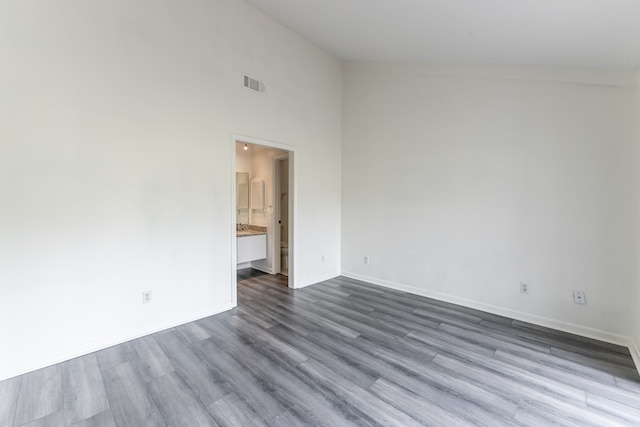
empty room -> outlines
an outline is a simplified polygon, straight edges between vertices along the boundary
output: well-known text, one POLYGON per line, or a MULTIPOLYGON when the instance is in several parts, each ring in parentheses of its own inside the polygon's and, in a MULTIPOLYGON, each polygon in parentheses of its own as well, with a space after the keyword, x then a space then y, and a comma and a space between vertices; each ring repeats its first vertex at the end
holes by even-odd
POLYGON ((71 426, 502 426, 640 426, 640 0, 325 0, 135 0, 8 0, 0 2, 0 427, 71 426))

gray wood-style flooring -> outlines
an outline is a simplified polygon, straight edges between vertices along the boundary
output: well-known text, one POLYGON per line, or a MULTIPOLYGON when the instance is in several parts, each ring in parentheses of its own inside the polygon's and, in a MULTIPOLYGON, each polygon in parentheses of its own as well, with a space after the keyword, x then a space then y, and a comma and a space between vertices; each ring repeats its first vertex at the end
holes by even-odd
POLYGON ((239 281, 236 309, 1 382, 0 387, 0 426, 257 426, 324 425, 445 426, 560 425, 579 426, 640 425, 640 379, 626 348, 539 327, 514 320, 340 277, 295 292, 284 285, 286 279, 270 274, 239 281))

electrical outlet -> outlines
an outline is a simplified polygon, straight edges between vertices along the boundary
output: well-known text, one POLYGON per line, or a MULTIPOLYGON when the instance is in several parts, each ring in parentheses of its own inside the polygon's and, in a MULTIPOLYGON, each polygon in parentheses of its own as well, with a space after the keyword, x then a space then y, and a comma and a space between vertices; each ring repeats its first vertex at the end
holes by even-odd
POLYGON ((142 300, 143 304, 152 302, 152 291, 150 290, 146 290, 148 291, 143 291, 142 296, 142 300))
POLYGON ((370 262, 369 257, 367 256, 365 256, 363 261, 365 265, 366 264, 369 264, 370 262))
POLYGON ((586 300, 585 293, 584 291, 574 290, 573 293, 574 303, 577 304, 586 304, 586 300))
POLYGON ((325 257, 323 254, 321 258, 322 263, 326 262, 325 261, 325 257))
POLYGON ((525 294, 529 293, 528 283, 521 282, 520 285, 520 292, 525 294))

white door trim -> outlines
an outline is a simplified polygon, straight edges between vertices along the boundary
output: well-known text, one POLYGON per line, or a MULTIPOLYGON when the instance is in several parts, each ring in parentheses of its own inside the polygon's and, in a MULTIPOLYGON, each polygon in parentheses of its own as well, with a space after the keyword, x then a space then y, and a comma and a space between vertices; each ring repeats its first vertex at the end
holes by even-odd
MULTIPOLYGON (((274 218, 273 222, 274 228, 274 273, 281 273, 282 271, 280 241, 281 243, 281 230, 279 217, 282 218, 281 199, 283 190, 281 185, 282 161, 290 159, 289 153, 274 156, 273 162, 274 178, 274 218), (275 195, 277 195, 277 199, 275 199, 275 195)), ((289 223, 287 220, 287 235, 289 235, 289 223)), ((287 276, 290 267, 288 261, 287 270, 287 276)), ((287 195, 290 188, 286 188, 287 195)), ((290 206, 288 206, 286 210, 290 211, 290 206)), ((287 202, 289 202, 289 198, 287 196, 287 202)), ((289 212, 287 212, 287 217, 289 217, 289 212)))

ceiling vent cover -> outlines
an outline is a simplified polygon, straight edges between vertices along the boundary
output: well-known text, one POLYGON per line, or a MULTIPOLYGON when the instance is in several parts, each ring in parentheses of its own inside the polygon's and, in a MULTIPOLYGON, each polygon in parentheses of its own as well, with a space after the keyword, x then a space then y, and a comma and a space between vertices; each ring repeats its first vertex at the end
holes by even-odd
POLYGON ((265 93, 265 87, 264 82, 254 78, 247 74, 243 74, 243 84, 244 88, 263 94, 265 93))

